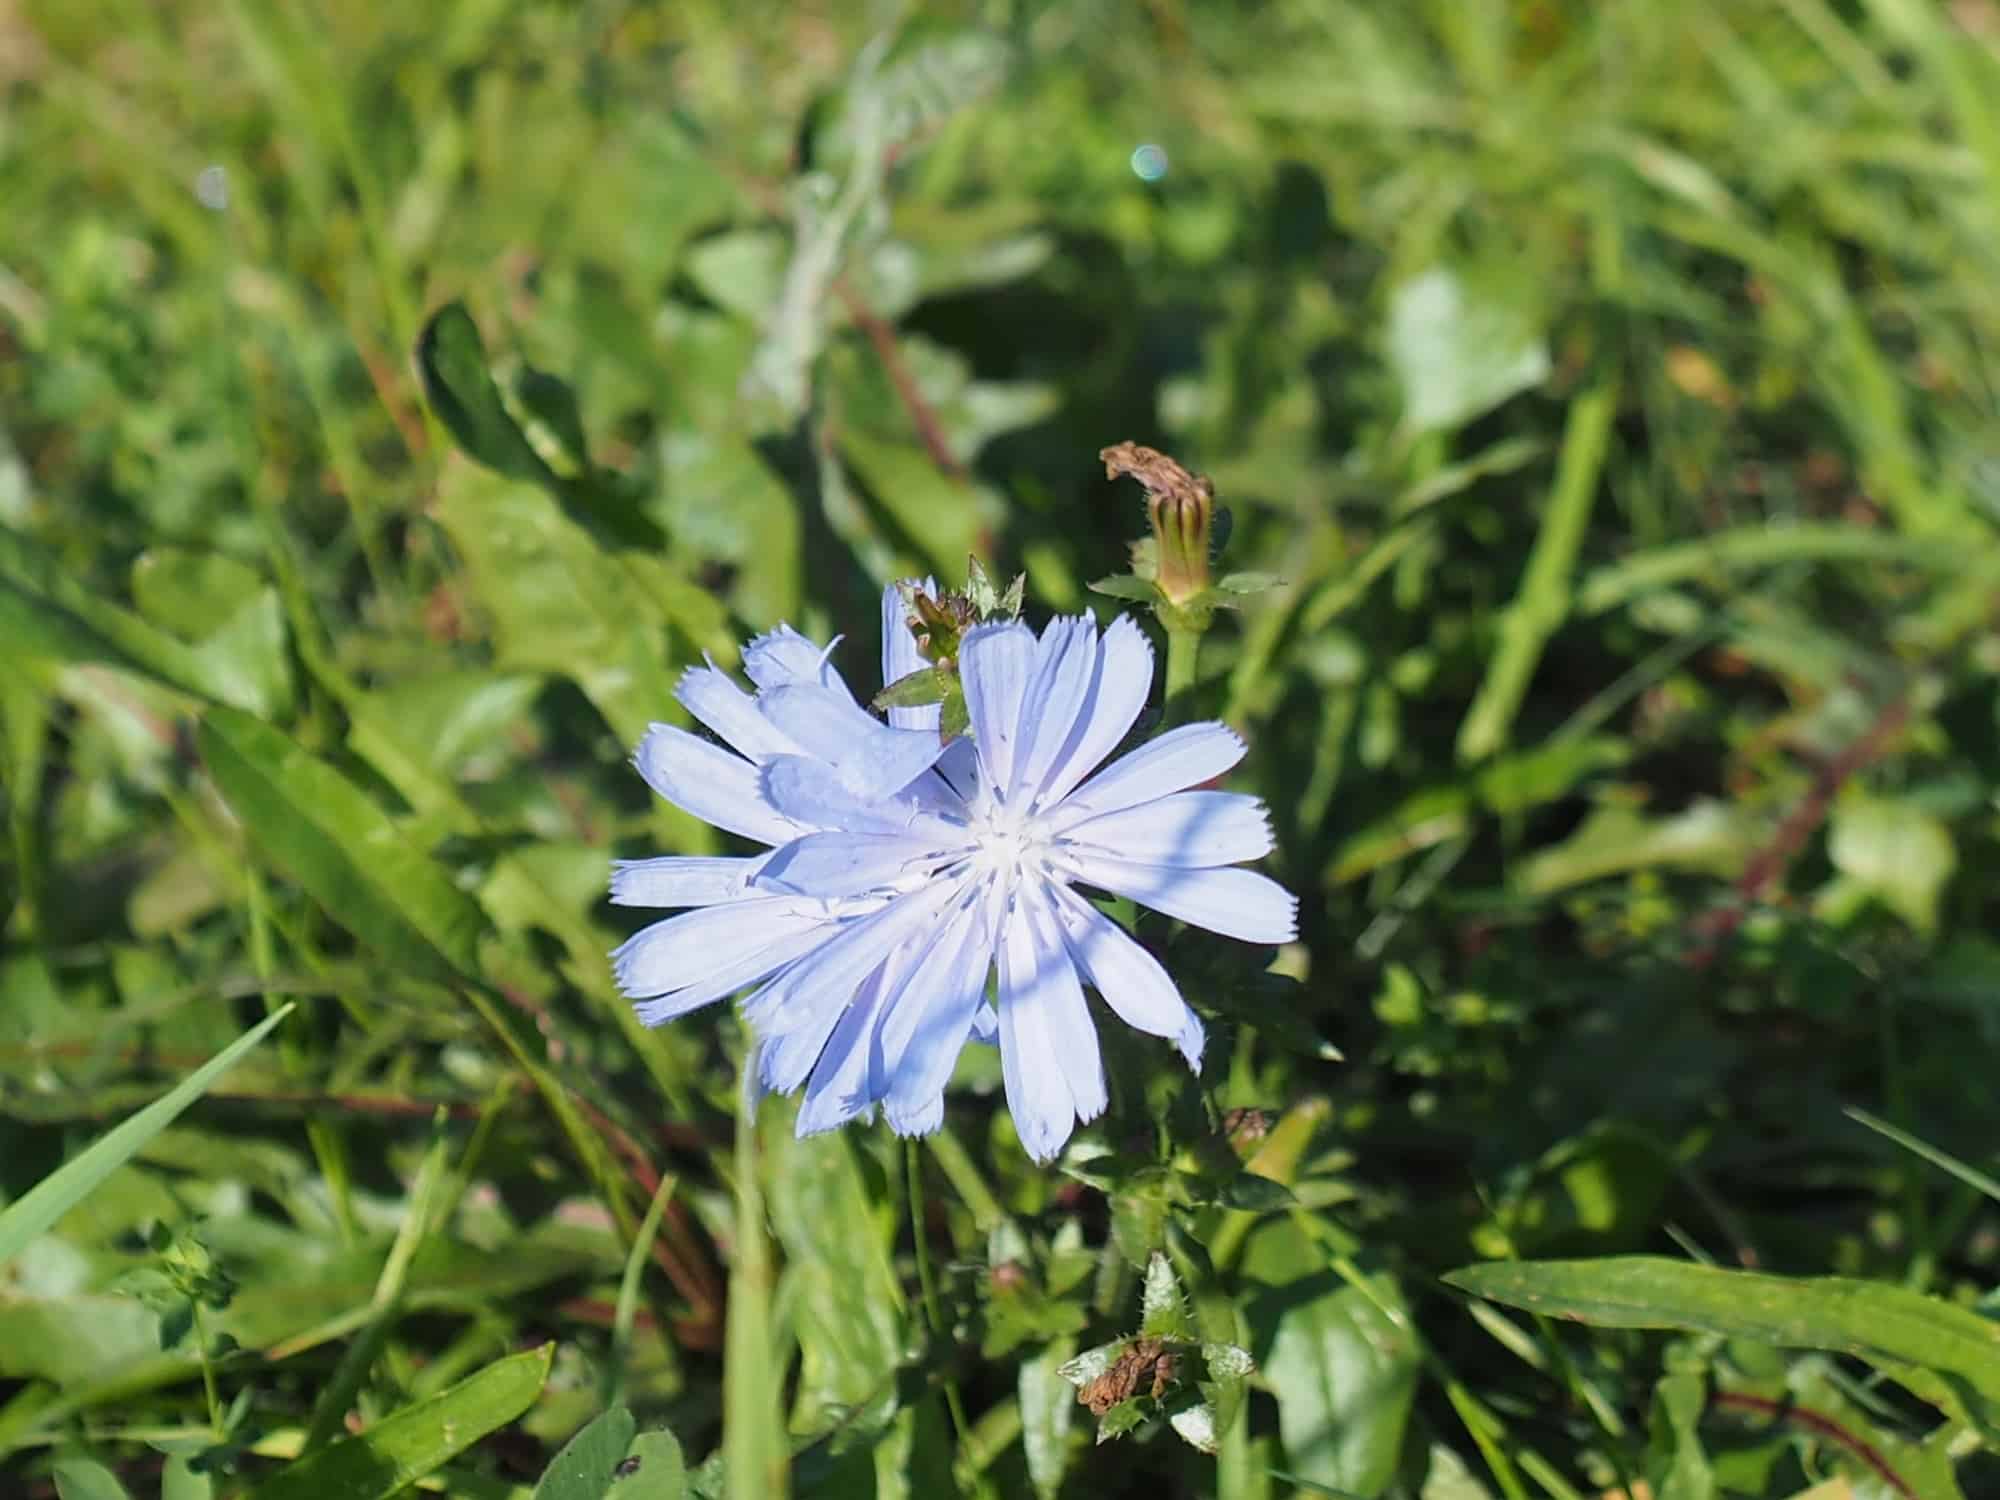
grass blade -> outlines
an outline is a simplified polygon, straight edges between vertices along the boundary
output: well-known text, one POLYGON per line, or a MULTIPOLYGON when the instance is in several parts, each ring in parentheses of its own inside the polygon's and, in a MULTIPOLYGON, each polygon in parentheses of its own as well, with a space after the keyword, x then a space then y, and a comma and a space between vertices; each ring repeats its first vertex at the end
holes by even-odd
POLYGON ((555 1347, 553 1343, 499 1360, 436 1396, 402 1409, 359 1434, 330 1445, 266 1479, 249 1492, 250 1500, 385 1500, 442 1466, 481 1438, 516 1419, 534 1402, 547 1378, 555 1347))
POLYGON ((29 1242, 38 1237, 165 1128, 285 1018, 294 1007, 288 1004, 239 1038, 154 1103, 145 1107, 37 1184, 0 1215, 0 1265, 10 1260, 29 1242))

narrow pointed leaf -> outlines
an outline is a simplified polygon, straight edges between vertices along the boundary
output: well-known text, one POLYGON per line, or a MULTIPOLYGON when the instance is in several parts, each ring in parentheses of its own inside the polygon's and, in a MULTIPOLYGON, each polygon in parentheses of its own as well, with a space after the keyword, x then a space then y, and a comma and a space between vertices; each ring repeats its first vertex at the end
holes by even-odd
POLYGON ((341 1440, 287 1467, 249 1490, 249 1500, 386 1500, 434 1471, 490 1433, 515 1420, 532 1405, 546 1381, 555 1348, 552 1342, 532 1351, 504 1358, 444 1391, 390 1415, 355 1436, 341 1440))
POLYGON ((1959 1403, 1991 1442, 2000 1432, 2000 1325, 1966 1309, 1898 1286, 1846 1278, 1794 1278, 1637 1256, 1593 1260, 1485 1264, 1454 1271, 1443 1279, 1464 1292, 1520 1308, 1604 1327, 1682 1329, 1756 1340, 1786 1348, 1808 1348, 1848 1354, 1884 1368, 1927 1400, 1959 1403))
POLYGON ((354 783, 274 728, 235 710, 215 709, 203 718, 198 741, 201 755, 229 807, 245 827, 253 842, 344 926, 387 959, 439 979, 476 973, 476 945, 483 921, 476 903, 421 851, 406 843, 385 812, 354 783))
POLYGON ((247 1032, 154 1103, 146 1106, 32 1188, 0 1214, 0 1266, 8 1262, 30 1241, 38 1237, 164 1129, 287 1016, 294 1007, 287 1005, 247 1032))
POLYGON ((419 337, 416 357, 425 392, 436 415, 462 449, 480 464, 512 477, 550 485, 557 479, 506 408, 492 375, 477 327, 462 303, 451 302, 434 313, 419 337))

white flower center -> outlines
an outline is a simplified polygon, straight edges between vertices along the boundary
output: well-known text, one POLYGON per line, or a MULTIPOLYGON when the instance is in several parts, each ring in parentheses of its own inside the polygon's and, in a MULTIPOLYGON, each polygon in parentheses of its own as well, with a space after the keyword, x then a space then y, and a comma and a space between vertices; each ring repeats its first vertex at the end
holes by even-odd
POLYGON ((1046 856, 1052 842, 1040 818, 1019 809, 995 804, 973 819, 968 830, 973 848, 972 868, 1010 887, 1019 877, 1037 878, 1047 876, 1046 856))

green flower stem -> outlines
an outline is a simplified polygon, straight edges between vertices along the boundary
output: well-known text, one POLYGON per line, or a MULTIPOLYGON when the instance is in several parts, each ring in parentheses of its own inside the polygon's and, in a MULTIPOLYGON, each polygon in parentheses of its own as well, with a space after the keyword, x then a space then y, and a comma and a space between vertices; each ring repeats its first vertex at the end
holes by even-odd
MULTIPOLYGON (((934 1338, 943 1341, 949 1337, 930 1257, 925 1221, 925 1208, 919 1143, 914 1137, 905 1141, 904 1159, 914 1250, 922 1298, 928 1324, 934 1338)), ((955 1376, 947 1372, 941 1382, 958 1452, 964 1456, 971 1428, 955 1376)))
POLYGON ((1192 711, 1193 691, 1196 682, 1199 646, 1208 622, 1171 618, 1163 608, 1159 615, 1167 637, 1167 645, 1164 726, 1170 728, 1188 721, 1192 711))

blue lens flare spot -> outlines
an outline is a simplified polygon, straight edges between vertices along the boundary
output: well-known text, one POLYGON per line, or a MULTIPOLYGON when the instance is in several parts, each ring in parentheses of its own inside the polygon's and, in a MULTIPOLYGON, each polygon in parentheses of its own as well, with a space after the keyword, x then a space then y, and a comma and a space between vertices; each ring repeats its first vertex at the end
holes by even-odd
POLYGON ((1142 181, 1155 182, 1165 177, 1169 169, 1169 160, 1166 151, 1158 145, 1149 143, 1138 146, 1132 153, 1130 160, 1131 169, 1142 181))

